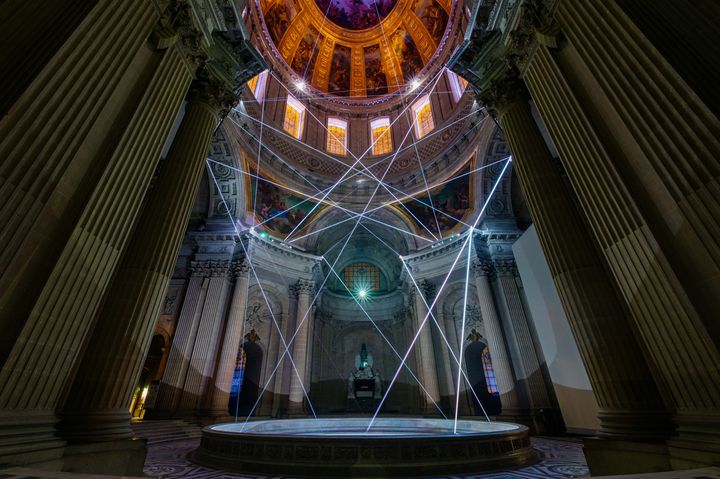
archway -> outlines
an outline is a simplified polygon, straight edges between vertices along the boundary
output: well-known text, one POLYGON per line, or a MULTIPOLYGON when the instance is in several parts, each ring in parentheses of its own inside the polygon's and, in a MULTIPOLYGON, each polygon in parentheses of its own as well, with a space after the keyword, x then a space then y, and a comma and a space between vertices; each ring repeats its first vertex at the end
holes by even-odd
POLYGON ((157 378, 166 345, 165 338, 160 334, 156 334, 152 339, 146 360, 143 366, 139 380, 133 394, 130 408, 131 416, 135 418, 143 418, 145 405, 148 398, 151 385, 157 378))
POLYGON ((259 396, 260 390, 260 382, 263 358, 263 352, 261 347, 253 342, 246 341, 238 352, 238 361, 236 367, 230 394, 228 409, 231 416, 247 416, 251 411, 259 396))
POLYGON ((476 395, 471 395, 471 401, 473 405, 475 415, 484 415, 483 408, 487 414, 491 416, 499 415, 502 407, 496 385, 488 346, 484 343, 480 341, 473 341, 466 349, 465 354, 466 368, 469 380, 476 395))

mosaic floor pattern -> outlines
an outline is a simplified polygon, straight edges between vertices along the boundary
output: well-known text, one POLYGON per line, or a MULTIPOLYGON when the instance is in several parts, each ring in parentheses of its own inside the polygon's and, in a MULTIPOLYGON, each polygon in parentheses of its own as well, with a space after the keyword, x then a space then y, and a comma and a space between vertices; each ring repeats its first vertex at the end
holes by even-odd
MULTIPOLYGON (((537 464, 526 468, 475 475, 451 476, 442 476, 435 478, 460 479, 530 479, 543 478, 566 479, 590 477, 579 441, 542 438, 532 438, 533 446, 544 454, 544 460, 537 464)), ((186 459, 186 455, 198 445, 199 439, 192 439, 178 442, 157 444, 150 447, 146 461, 144 472, 149 476, 172 479, 178 478, 219 479, 259 479, 259 476, 247 476, 228 473, 199 466, 192 463, 186 459)))

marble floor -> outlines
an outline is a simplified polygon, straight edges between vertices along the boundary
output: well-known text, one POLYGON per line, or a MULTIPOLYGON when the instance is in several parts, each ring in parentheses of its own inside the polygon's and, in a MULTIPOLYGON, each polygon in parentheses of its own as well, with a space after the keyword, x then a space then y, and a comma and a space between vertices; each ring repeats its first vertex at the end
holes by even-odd
MULTIPOLYGON (((458 476, 441 476, 441 477, 469 479, 481 478, 498 479, 528 479, 543 478, 566 479, 590 477, 588 471, 579 441, 573 440, 563 440, 544 438, 532 438, 533 446, 544 453, 544 460, 535 465, 521 469, 482 474, 478 474, 458 476)), ((190 440, 155 444, 150 447, 145 466, 145 474, 156 477, 172 479, 179 478, 218 479, 242 479, 255 476, 246 476, 222 472, 199 466, 193 464, 184 457, 199 444, 197 439, 190 440)))

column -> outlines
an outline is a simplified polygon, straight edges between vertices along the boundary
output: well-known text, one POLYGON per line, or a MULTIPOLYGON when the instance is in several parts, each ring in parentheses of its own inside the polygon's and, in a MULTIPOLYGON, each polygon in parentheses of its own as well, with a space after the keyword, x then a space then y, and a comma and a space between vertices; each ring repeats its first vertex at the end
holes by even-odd
POLYGON ((504 336, 495 304, 489 278, 493 269, 491 262, 474 260, 471 267, 474 276, 478 300, 487 337, 490 354, 499 392, 503 414, 511 414, 519 409, 516 384, 513 374, 512 365, 506 349, 504 336))
POLYGON ((186 113, 167 157, 163 163, 113 282, 103 308, 97 315, 95 329, 67 400, 62 422, 63 437, 74 440, 93 441, 128 438, 133 436, 128 423, 131 396, 144 362, 155 325, 197 192, 220 104, 204 92, 208 85, 196 84, 186 109, 186 113))
MULTIPOLYGON (((288 414, 301 415, 305 414, 304 405, 305 394, 302 387, 309 393, 310 385, 308 378, 308 372, 306 367, 309 339, 310 324, 313 320, 310 310, 310 302, 315 286, 314 281, 301 279, 295 285, 297 296, 297 310, 295 326, 297 333, 293 342, 290 346, 292 353, 292 358, 298 373, 291 366, 290 375, 290 384, 288 414), (302 378, 302 386, 299 378, 302 378)), ((287 334, 286 341, 290 340, 293 334, 287 334)))
POLYGON ((196 335, 202 313, 207 292, 207 278, 210 273, 210 262, 203 261, 201 262, 192 262, 190 270, 190 277, 182 308, 174 335, 171 348, 155 402, 154 407, 145 413, 148 419, 167 418, 173 415, 177 408, 181 397, 196 335))
POLYGON ((513 165, 519 179, 547 261, 596 398, 601 409, 599 416, 601 423, 599 434, 603 436, 638 440, 663 438, 671 433, 672 427, 662 399, 631 325, 631 320, 620 298, 616 293, 591 236, 575 205, 573 194, 564 180, 557 160, 553 159, 532 116, 529 103, 524 101, 518 97, 498 110, 500 121, 514 157, 513 165))
POLYGON ((221 352, 215 377, 215 385, 212 397, 212 404, 210 410, 212 416, 227 416, 231 385, 236 365, 238 352, 243 340, 249 281, 249 270, 247 262, 243 260, 242 262, 233 262, 233 273, 236 277, 230 309, 225 330, 221 352))
POLYGON ((514 258, 493 258, 493 264, 497 275, 500 297, 506 313, 509 327, 505 329, 507 342, 515 368, 517 383, 527 394, 527 405, 534 410, 552 407, 534 340, 517 285, 518 278, 514 258))
POLYGON ((455 383, 457 379, 456 364, 448 347, 448 343, 453 349, 453 353, 457 354, 454 348, 454 344, 451 339, 447 324, 443 318, 444 314, 440 313, 436 316, 438 327, 445 339, 438 337, 439 345, 439 352, 440 362, 443 372, 443 383, 450 406, 454 409, 455 383))
POLYGON ((229 261, 223 260, 212 261, 206 299, 198 327, 180 402, 178 410, 180 414, 193 416, 199 412, 204 414, 206 395, 215 368, 218 345, 226 311, 226 304, 229 287, 228 275, 229 261))
MULTIPOLYGON (((47 278, 59 252, 58 243, 68 238, 72 224, 90 195, 96 181, 93 171, 106 165, 117 137, 127 126, 129 105, 134 105, 144 84, 138 78, 147 79, 157 67, 157 56, 146 44, 157 19, 152 3, 146 0, 102 0, 84 19, 81 24, 44 67, 34 82, 16 77, 3 66, 2 92, 15 101, 13 105, 1 104, 8 112, 0 116, 0 245, 0 291, 4 291, 0 303, 0 362, 7 359, 44 284, 39 278, 47 278), (16 80, 28 84, 8 85, 16 80)), ((8 41, 17 41, 19 35, 31 34, 33 43, 47 48, 47 43, 40 40, 37 30, 26 30, 46 9, 45 2, 32 1, 13 6, 14 10, 1 18, 10 24, 3 24, 3 34, 10 33, 8 41)), ((2 48, 10 55, 20 54, 20 66, 33 65, 26 75, 33 75, 35 57, 22 49, 2 48)), ((83 13, 72 7, 62 15, 73 23, 83 13)), ((9 7, 11 2, 3 2, 1 9, 9 7)))
MULTIPOLYGON (((720 364, 720 353, 714 340, 717 324, 708 328, 718 311, 705 309, 717 299, 717 254, 708 255, 709 249, 714 249, 717 239, 698 229, 716 227, 717 215, 710 221, 706 207, 715 204, 702 181, 709 181, 710 174, 691 180, 693 193, 677 202, 653 197, 639 185, 633 175, 642 174, 646 180, 663 182, 650 167, 643 173, 628 171, 639 157, 619 151, 615 136, 598 116, 595 105, 589 106, 585 98, 579 98, 570 81, 553 54, 547 47, 538 47, 525 75, 526 81, 557 147, 595 237, 632 315, 635 329, 672 399, 681 436, 689 449, 704 449, 714 455, 720 442, 720 369, 712 365, 720 364), (660 223, 671 218, 673 223, 672 245, 668 246, 667 226, 660 223), (684 269, 693 264, 696 277, 686 283, 684 269), (705 207, 695 206, 699 202, 707 195, 709 201, 705 207), (696 234, 708 238, 698 247, 696 234), (663 207, 662 220, 652 209, 663 207), (706 278, 702 285, 696 283, 699 278, 706 278)), ((675 146, 665 145, 657 153, 683 160, 669 168, 687 170, 684 160, 696 161, 711 168, 707 155, 692 151, 674 154, 675 146)), ((657 126, 655 133, 667 138, 676 135, 663 127, 673 122, 657 126)), ((683 192, 667 183, 663 188, 683 192)), ((635 100, 628 105, 639 106, 635 100)))
MULTIPOLYGON (((416 356, 418 364, 418 376, 426 391, 419 391, 421 401, 424 405, 424 413, 429 414, 437 414, 437 410, 430 400, 430 398, 438 404, 440 400, 440 396, 432 333, 432 320, 429 315, 424 325, 415 344, 416 356)), ((427 280, 420 280, 419 285, 419 291, 414 293, 415 311, 414 331, 411 331, 411 340, 417 332, 428 313, 426 303, 431 304, 435 291, 435 286, 427 280)))
MULTIPOLYGON (((59 245, 33 244, 38 250, 49 248, 60 253, 57 260, 50 262, 51 269, 45 283, 32 287, 29 291, 41 290, 34 302, 0 372, 0 423, 14 424, 19 414, 28 414, 26 421, 36 423, 47 422, 62 405, 63 396, 92 330, 94 318, 101 304, 128 240, 161 151, 191 80, 191 73, 177 47, 158 54, 160 60, 145 91, 120 137, 118 145, 104 161, 105 166, 99 177, 92 181, 92 194, 81 204, 73 205, 80 210, 79 219, 58 227, 69 232, 68 240, 59 245)), ((23 296, 33 297, 32 293, 14 288, 7 292, 3 300, 11 302, 23 296)), ((65 237, 44 231, 46 241, 65 237)), ((78 104, 87 105, 88 99, 76 99, 78 104)), ((24 442, 21 433, 11 441, 24 442)), ((14 312, 11 308, 3 308, 3 314, 14 312)), ((33 176, 25 170, 26 179, 33 176)), ((66 131, 60 124, 57 131, 66 131)), ((20 274, 18 285, 24 280, 20 274)), ((69 113, 61 112, 68 119, 69 113)), ((51 165, 42 165, 49 170, 51 165)))

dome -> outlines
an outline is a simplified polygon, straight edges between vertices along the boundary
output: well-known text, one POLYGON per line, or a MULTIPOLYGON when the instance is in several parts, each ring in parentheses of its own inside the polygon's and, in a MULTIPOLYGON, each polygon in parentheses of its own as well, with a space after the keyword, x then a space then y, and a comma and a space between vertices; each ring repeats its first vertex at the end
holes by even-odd
POLYGON ((271 62, 293 80, 308 85, 319 92, 354 100, 371 99, 393 93, 425 75, 431 74, 434 65, 441 65, 438 59, 443 51, 457 4, 448 0, 261 0, 255 6, 253 14, 266 47, 272 51, 271 62))

